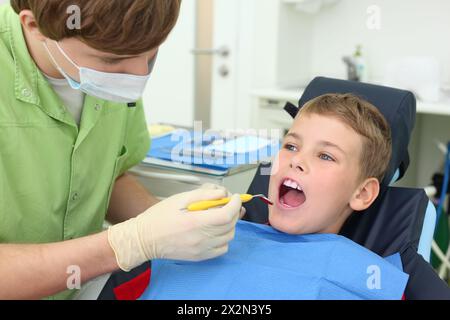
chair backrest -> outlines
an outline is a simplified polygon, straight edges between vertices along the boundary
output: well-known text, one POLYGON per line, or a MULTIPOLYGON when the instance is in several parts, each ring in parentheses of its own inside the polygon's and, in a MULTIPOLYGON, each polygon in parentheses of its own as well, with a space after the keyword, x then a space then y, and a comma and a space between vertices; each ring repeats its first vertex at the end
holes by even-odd
MULTIPOLYGON (((299 102, 300 108, 308 101, 326 93, 353 93, 365 99, 377 107, 389 123, 392 133, 392 157, 385 177, 382 183, 382 189, 379 196, 372 206, 363 212, 356 212, 351 215, 341 230, 341 234, 380 255, 385 256, 405 250, 410 247, 414 248, 418 247, 426 210, 429 200, 424 191, 420 189, 396 188, 389 186, 395 174, 399 172, 399 180, 405 173, 409 164, 408 146, 414 125, 416 112, 416 101, 414 96, 411 92, 375 85, 318 77, 309 84, 299 102)), ((246 220, 265 224, 268 220, 268 207, 256 200, 245 205, 247 212, 246 220)), ((261 174, 262 168, 267 173, 267 164, 261 166, 250 187, 248 192, 252 194, 267 194, 270 176, 261 174)), ((287 110, 294 118, 298 110, 291 105, 287 110)))

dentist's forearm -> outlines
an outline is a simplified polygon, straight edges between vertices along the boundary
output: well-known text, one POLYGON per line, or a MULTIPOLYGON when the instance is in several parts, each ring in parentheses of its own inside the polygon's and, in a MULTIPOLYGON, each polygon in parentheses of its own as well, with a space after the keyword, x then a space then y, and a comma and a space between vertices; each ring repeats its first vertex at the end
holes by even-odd
POLYGON ((109 244, 106 231, 98 234, 74 240, 58 243, 35 245, 24 245, 0 244, 0 299, 41 299, 68 289, 68 280, 75 275, 69 273, 74 267, 80 270, 80 279, 82 283, 104 274, 112 272, 118 269, 114 253, 109 244))
POLYGON ((131 219, 142 213, 160 201, 150 193, 145 187, 140 184, 136 178, 131 175, 126 173, 117 179, 114 186, 110 201, 107 217, 108 222, 115 224, 131 219))

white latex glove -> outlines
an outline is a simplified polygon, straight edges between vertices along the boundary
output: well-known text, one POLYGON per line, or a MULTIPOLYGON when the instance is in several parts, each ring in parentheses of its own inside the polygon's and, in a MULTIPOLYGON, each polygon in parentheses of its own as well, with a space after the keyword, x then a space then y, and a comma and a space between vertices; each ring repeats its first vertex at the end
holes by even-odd
MULTIPOLYGON (((223 186, 215 184, 209 183, 205 183, 199 188, 204 189, 209 189, 207 190, 216 189, 224 190, 225 191, 227 195, 226 197, 231 197, 232 195, 233 194, 229 191, 223 186)), ((244 215, 245 217, 246 211, 247 210, 243 207, 241 207, 240 214, 240 219, 242 219, 244 215)))
POLYGON ((218 189, 223 190, 227 192, 227 194, 229 194, 228 190, 223 186, 211 183, 207 183, 203 184, 200 188, 201 189, 218 189))
POLYGON ((225 254, 228 250, 228 244, 234 237, 236 224, 239 218, 242 204, 239 195, 234 195, 229 203, 221 208, 195 212, 187 212, 185 208, 190 204, 198 201, 219 199, 227 196, 226 190, 222 189, 200 189, 176 195, 162 201, 150 208, 145 212, 137 217, 120 224, 108 228, 108 238, 110 245, 115 253, 117 262, 120 268, 125 271, 129 271, 147 261, 159 258, 192 261, 199 261, 213 258, 225 254))

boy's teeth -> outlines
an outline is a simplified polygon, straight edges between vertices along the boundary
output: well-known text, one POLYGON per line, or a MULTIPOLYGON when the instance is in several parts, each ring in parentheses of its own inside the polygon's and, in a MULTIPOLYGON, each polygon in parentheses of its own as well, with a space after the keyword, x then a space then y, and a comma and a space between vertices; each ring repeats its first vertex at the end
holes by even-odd
POLYGON ((287 179, 283 184, 288 187, 302 191, 302 189, 298 184, 298 183, 292 180, 287 179))

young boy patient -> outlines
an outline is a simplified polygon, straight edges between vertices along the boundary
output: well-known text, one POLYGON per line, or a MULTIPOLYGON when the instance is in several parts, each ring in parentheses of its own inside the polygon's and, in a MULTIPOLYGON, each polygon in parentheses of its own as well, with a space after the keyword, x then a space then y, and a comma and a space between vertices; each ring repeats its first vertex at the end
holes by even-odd
POLYGON ((378 196, 380 188, 379 183, 382 181, 391 157, 391 134, 389 126, 381 113, 371 104, 353 95, 328 94, 312 100, 301 109, 283 142, 281 150, 273 167, 269 189, 269 197, 275 204, 269 208, 269 219, 271 226, 283 232, 294 234, 331 233, 338 234, 345 221, 353 212, 367 209, 378 196))
POLYGON ((408 277, 401 270, 398 255, 395 263, 389 262, 346 238, 337 235, 346 220, 352 213, 367 209, 376 199, 391 156, 391 132, 386 120, 374 106, 358 97, 350 94, 327 94, 310 101, 300 110, 283 142, 280 152, 273 164, 269 188, 269 197, 273 204, 269 209, 269 226, 238 222, 235 239, 230 243, 229 251, 225 256, 201 263, 165 261, 152 261, 152 281, 143 298, 148 299, 401 299, 408 277))

